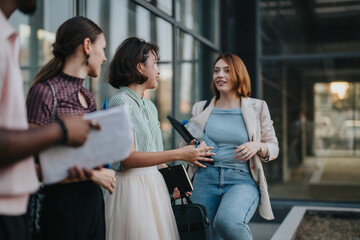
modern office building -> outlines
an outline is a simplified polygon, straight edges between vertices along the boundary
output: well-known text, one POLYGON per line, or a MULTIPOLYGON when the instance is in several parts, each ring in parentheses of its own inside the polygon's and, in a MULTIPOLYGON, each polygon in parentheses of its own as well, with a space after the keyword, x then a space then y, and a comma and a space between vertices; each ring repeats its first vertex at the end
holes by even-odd
POLYGON ((252 96, 263 99, 268 103, 279 142, 280 152, 279 159, 264 165, 272 199, 322 201, 338 203, 349 202, 360 203, 360 0, 257 0, 249 1, 227 0, 40 0, 36 14, 30 17, 15 12, 9 20, 20 34, 21 44, 20 58, 26 92, 36 72, 50 59, 56 30, 61 23, 73 16, 80 15, 88 17, 100 25, 104 31, 107 41, 106 55, 108 59, 99 78, 86 80, 86 86, 95 93, 99 107, 105 98, 109 98, 117 91, 106 83, 106 69, 118 45, 127 37, 136 36, 160 45, 160 83, 157 89, 147 94, 158 107, 164 141, 166 149, 175 148, 179 137, 172 129, 165 116, 171 115, 180 120, 189 119, 192 105, 197 101, 211 98, 212 64, 217 54, 224 51, 236 53, 243 59, 248 68, 252 82, 252 96))

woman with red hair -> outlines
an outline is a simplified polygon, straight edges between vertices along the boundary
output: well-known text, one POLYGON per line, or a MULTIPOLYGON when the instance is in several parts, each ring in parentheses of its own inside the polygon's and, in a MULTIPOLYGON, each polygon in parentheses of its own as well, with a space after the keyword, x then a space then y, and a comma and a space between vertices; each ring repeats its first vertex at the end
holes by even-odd
POLYGON ((192 121, 198 125, 217 145, 216 156, 213 156, 214 166, 207 165, 207 168, 197 168, 191 165, 189 172, 193 180, 194 190, 191 196, 192 201, 205 205, 210 219, 213 239, 252 239, 252 234, 247 225, 258 207, 260 215, 266 219, 274 219, 271 207, 262 162, 269 162, 278 156, 279 149, 277 140, 267 104, 261 100, 250 98, 251 90, 250 79, 246 67, 240 58, 233 54, 222 54, 215 61, 213 68, 213 79, 211 87, 215 95, 207 107, 205 107, 206 101, 199 102, 194 105, 192 111, 192 121))

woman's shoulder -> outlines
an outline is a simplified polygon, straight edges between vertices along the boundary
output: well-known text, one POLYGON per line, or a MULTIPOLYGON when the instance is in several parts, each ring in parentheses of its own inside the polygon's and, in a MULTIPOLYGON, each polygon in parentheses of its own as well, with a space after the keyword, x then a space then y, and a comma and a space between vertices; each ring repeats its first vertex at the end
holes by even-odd
POLYGON ((265 100, 254 98, 246 97, 248 98, 242 98, 243 103, 248 104, 252 104, 261 105, 266 104, 265 100))
POLYGON ((242 100, 242 104, 245 104, 249 107, 255 110, 259 113, 264 114, 268 114, 269 112, 269 108, 265 100, 253 98, 249 98, 249 97, 247 98, 243 98, 242 100))
POLYGON ((198 102, 197 102, 193 105, 192 110, 191 112, 193 117, 197 116, 198 115, 204 110, 204 109, 205 104, 206 106, 207 100, 203 100, 198 102))
POLYGON ((196 102, 193 106, 193 108, 196 107, 204 107, 206 103, 208 100, 204 100, 196 102))
POLYGON ((52 96, 52 91, 50 87, 47 82, 41 82, 33 85, 29 90, 28 94, 28 98, 31 97, 33 97, 40 98, 45 96, 46 97, 51 94, 52 96))
POLYGON ((193 110, 197 110, 200 109, 202 110, 207 102, 209 100, 204 100, 196 102, 193 106, 193 110))
POLYGON ((118 91, 110 98, 109 105, 112 106, 122 105, 128 102, 127 100, 127 96, 124 92, 120 91, 118 91))

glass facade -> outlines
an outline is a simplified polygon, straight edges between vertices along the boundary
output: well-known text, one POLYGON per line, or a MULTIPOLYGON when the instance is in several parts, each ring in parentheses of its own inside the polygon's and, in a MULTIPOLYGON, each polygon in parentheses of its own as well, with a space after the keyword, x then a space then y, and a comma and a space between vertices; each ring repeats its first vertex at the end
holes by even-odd
POLYGON ((84 84, 94 92, 99 106, 116 92, 106 81, 106 69, 120 43, 128 37, 135 36, 157 43, 160 48, 160 83, 158 88, 145 93, 157 105, 166 150, 176 147, 179 137, 173 130, 165 116, 171 115, 180 120, 189 119, 192 105, 197 101, 210 98, 212 94, 210 88, 213 60, 222 49, 237 53, 242 59, 251 59, 254 52, 254 62, 245 62, 249 69, 253 68, 256 74, 251 83, 257 88, 254 97, 263 99, 268 103, 279 142, 280 152, 278 160, 263 165, 269 184, 270 197, 280 199, 302 199, 334 201, 360 201, 360 99, 360 1, 323 0, 295 1, 256 0, 254 12, 237 8, 243 4, 248 7, 253 3, 212 0, 91 0, 39 0, 38 9, 35 15, 28 17, 16 11, 9 20, 19 33, 21 42, 20 62, 24 79, 25 92, 27 91, 36 73, 52 56, 51 52, 56 30, 62 22, 75 15, 82 15, 91 19, 102 27, 107 41, 106 53, 108 61, 104 65, 100 76, 96 79, 87 79, 84 84), (242 53, 237 46, 246 44, 243 38, 249 38, 252 43, 245 46, 242 53), (223 7, 231 8, 228 15, 224 14, 223 7), (256 37, 250 38, 254 31, 256 37))
POLYGON ((23 75, 25 92, 27 92, 36 73, 52 56, 52 44, 55 39, 55 34, 58 26, 72 16, 73 8, 72 1, 70 0, 59 1, 49 0, 44 0, 38 2, 36 13, 32 16, 24 15, 18 11, 14 12, 9 20, 13 27, 15 28, 19 35, 20 41, 20 63, 23 75))
POLYGON ((97 79, 92 78, 86 79, 85 86, 95 93, 98 106, 102 104, 105 98, 110 98, 117 91, 106 83, 106 69, 120 43, 130 36, 136 36, 145 40, 157 43, 160 49, 160 83, 157 89, 146 92, 146 97, 150 98, 157 106, 163 134, 165 149, 175 148, 178 139, 166 117, 171 115, 181 119, 189 119, 192 105, 203 98, 203 88, 210 86, 212 62, 216 54, 220 51, 219 40, 219 0, 211 0, 212 7, 207 7, 208 1, 175 1, 169 0, 153 1, 131 0, 69 0, 65 1, 49 0, 40 0, 35 16, 26 17, 17 11, 10 20, 20 34, 21 42, 21 66, 25 82, 26 93, 36 73, 52 56, 52 44, 55 39, 56 29, 67 19, 76 15, 84 15, 100 25, 104 32, 107 43, 106 53, 108 61, 103 65, 101 74, 97 79), (211 25, 203 24, 203 21, 208 21, 211 25))
POLYGON ((360 195, 353 192, 359 192, 360 184, 359 140, 360 134, 359 87, 360 71, 360 1, 319 0, 309 1, 283 1, 261 0, 259 4, 260 17, 260 64, 259 69, 262 86, 262 98, 266 100, 269 105, 280 145, 280 155, 277 160, 266 166, 267 176, 272 182, 269 188, 271 197, 283 199, 289 198, 359 202, 360 195))

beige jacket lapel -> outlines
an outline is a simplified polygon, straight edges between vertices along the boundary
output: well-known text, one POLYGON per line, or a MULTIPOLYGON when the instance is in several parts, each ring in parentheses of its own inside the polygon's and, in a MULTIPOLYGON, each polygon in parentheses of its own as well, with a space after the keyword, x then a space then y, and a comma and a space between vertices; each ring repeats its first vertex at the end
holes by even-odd
POLYGON ((205 126, 208 119, 214 107, 215 103, 215 97, 214 97, 209 104, 209 105, 203 112, 202 109, 205 105, 206 101, 204 101, 204 103, 201 107, 201 108, 196 110, 201 111, 201 113, 195 116, 197 117, 194 118, 190 120, 193 121, 199 126, 199 127, 203 132, 205 127, 205 126))

